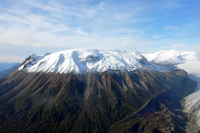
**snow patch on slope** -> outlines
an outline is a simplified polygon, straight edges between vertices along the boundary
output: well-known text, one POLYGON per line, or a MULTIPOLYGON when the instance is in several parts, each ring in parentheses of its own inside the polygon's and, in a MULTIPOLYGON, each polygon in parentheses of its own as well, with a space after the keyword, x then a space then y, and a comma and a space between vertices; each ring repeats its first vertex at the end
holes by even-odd
POLYGON ((61 51, 53 53, 49 53, 41 56, 32 55, 27 58, 22 64, 19 69, 20 70, 25 70, 29 72, 45 72, 64 73, 68 73, 72 72, 76 73, 80 73, 92 71, 101 72, 111 70, 126 70, 130 71, 135 70, 139 68, 146 68, 154 70, 165 71, 169 70, 167 68, 156 65, 153 65, 147 61, 147 60, 144 56, 134 52, 130 53, 126 52, 127 51, 113 50, 107 50, 85 49, 72 49, 74 50, 69 50, 61 51))
POLYGON ((183 111, 195 120, 198 126, 200 127, 200 91, 198 91, 188 96, 184 99, 184 109, 183 111))

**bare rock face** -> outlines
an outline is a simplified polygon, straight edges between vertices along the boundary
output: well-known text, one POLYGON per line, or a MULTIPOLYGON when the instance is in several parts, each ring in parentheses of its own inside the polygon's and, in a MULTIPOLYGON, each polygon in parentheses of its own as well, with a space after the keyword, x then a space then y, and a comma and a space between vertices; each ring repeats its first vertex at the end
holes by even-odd
MULTIPOLYGON (((115 71, 78 74, 76 76, 72 73, 67 74, 51 73, 28 73, 21 71, 16 71, 5 78, 0 80, 0 130, 7 132, 65 132, 69 133, 90 132, 102 133, 109 132, 174 132, 185 131, 184 127, 186 119, 182 114, 179 102, 182 98, 192 92, 196 84, 187 77, 187 73, 182 70, 175 70, 171 72, 157 72, 149 70, 138 70, 136 71, 115 71)), ((87 60, 95 60, 99 58, 91 57, 87 60)))

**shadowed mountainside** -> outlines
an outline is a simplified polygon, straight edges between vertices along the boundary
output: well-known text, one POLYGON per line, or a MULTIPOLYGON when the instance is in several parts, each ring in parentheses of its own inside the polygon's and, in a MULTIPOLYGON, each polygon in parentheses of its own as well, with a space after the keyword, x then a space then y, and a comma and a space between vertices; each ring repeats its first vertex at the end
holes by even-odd
MULTIPOLYGON (((197 84, 189 79, 186 72, 182 70, 175 70, 171 72, 157 72, 149 70, 139 70, 129 72, 125 71, 116 71, 93 73, 86 73, 81 75, 52 73, 28 73, 21 71, 16 71, 7 77, 0 80, 0 130, 7 132, 72 132, 70 133, 91 132, 101 133, 108 132, 143 132, 148 131, 148 126, 142 125, 143 120, 151 116, 148 115, 139 115, 151 109, 158 100, 153 99, 163 95, 161 101, 157 107, 157 112, 162 111, 161 105, 165 106, 167 105, 161 102, 166 99, 174 100, 177 102, 183 97, 191 93, 197 84), (178 97, 170 96, 173 92, 178 97)), ((166 123, 161 126, 167 126, 172 123, 173 131, 185 130, 181 126, 173 122, 166 123)), ((160 131, 159 124, 150 131, 160 131)), ((173 107, 165 107, 171 109, 173 114, 173 107)))

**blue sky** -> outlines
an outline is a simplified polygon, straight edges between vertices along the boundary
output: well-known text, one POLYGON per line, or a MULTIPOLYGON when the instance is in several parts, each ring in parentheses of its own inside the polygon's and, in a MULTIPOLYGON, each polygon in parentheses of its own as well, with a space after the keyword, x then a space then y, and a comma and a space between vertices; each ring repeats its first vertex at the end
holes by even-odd
POLYGON ((40 55, 46 52, 54 52, 62 50, 78 48, 86 48, 109 49, 113 50, 118 49, 130 51, 141 51, 147 53, 155 52, 163 49, 168 50, 172 49, 179 50, 187 50, 200 51, 200 19, 199 15, 200 11, 200 0, 50 0, 0 0, 0 62, 5 62, 22 61, 28 56, 34 53, 40 55))

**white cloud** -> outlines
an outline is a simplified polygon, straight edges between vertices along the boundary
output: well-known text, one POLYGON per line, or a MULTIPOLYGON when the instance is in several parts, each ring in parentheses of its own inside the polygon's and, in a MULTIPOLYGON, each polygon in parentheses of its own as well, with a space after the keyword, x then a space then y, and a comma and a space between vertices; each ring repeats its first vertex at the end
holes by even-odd
MULTIPOLYGON (((2 8, 0 15, 0 52, 4 45, 12 44, 12 46, 44 48, 44 52, 47 47, 53 49, 58 48, 63 49, 84 47, 91 48, 123 49, 128 50, 138 50, 145 51, 168 47, 179 47, 178 43, 183 45, 183 41, 176 39, 169 38, 159 33, 160 32, 151 33, 149 29, 150 25, 157 21, 157 16, 153 15, 158 12, 163 12, 167 10, 172 10, 180 6, 176 0, 168 2, 164 1, 150 2, 148 1, 142 2, 138 0, 126 1, 119 1, 109 0, 101 2, 95 1, 91 2, 87 0, 77 0, 69 1, 71 0, 58 1, 54 0, 50 1, 42 1, 36 0, 32 1, 28 0, 21 0, 15 1, 17 4, 11 8, 2 8)), ((175 31, 177 32, 172 34, 178 34, 179 29, 184 30, 179 26, 175 26, 175 24, 163 26, 163 23, 160 29, 162 31, 162 32, 175 31)), ((153 27, 155 31, 159 29, 154 27, 153 27)))
POLYGON ((186 47, 186 45, 181 43, 170 43, 172 49, 173 48, 177 48, 186 47))
MULTIPOLYGON (((62 46, 65 44, 70 46, 79 45, 84 45, 91 44, 91 40, 95 40, 94 43, 103 43, 109 38, 108 35, 115 36, 124 32, 129 33, 130 29, 124 28, 120 28, 122 23, 126 24, 126 21, 144 21, 141 19, 132 18, 130 17, 136 16, 140 11, 144 10, 149 7, 130 8, 133 14, 128 13, 124 11, 127 7, 121 7, 117 9, 119 6, 115 4, 110 7, 110 10, 107 9, 110 4, 104 2, 96 6, 90 6, 82 7, 85 5, 79 4, 72 7, 68 6, 64 6, 56 2, 44 3, 37 1, 33 1, 23 0, 26 4, 30 6, 23 9, 18 10, 14 9, 5 9, 0 18, 0 20, 7 23, 7 27, 0 26, 1 30, 0 38, 5 38, 0 40, 0 44, 13 44, 18 45, 42 47, 47 46, 53 47, 58 46, 62 46), (30 9, 32 6, 41 10, 47 11, 47 13, 41 14, 33 13, 30 9), (96 35, 101 37, 101 39, 96 38, 96 35), (115 7, 115 10, 111 9, 115 7), (118 28, 117 32, 113 32, 117 30, 118 28)), ((139 30, 132 28, 132 35, 137 35, 141 33, 139 30)), ((117 37, 113 40, 118 40, 117 37)), ((123 42, 122 40, 118 42, 123 42)))
POLYGON ((0 62, 20 62, 24 60, 24 58, 22 57, 11 56, 5 55, 0 55, 0 62))

